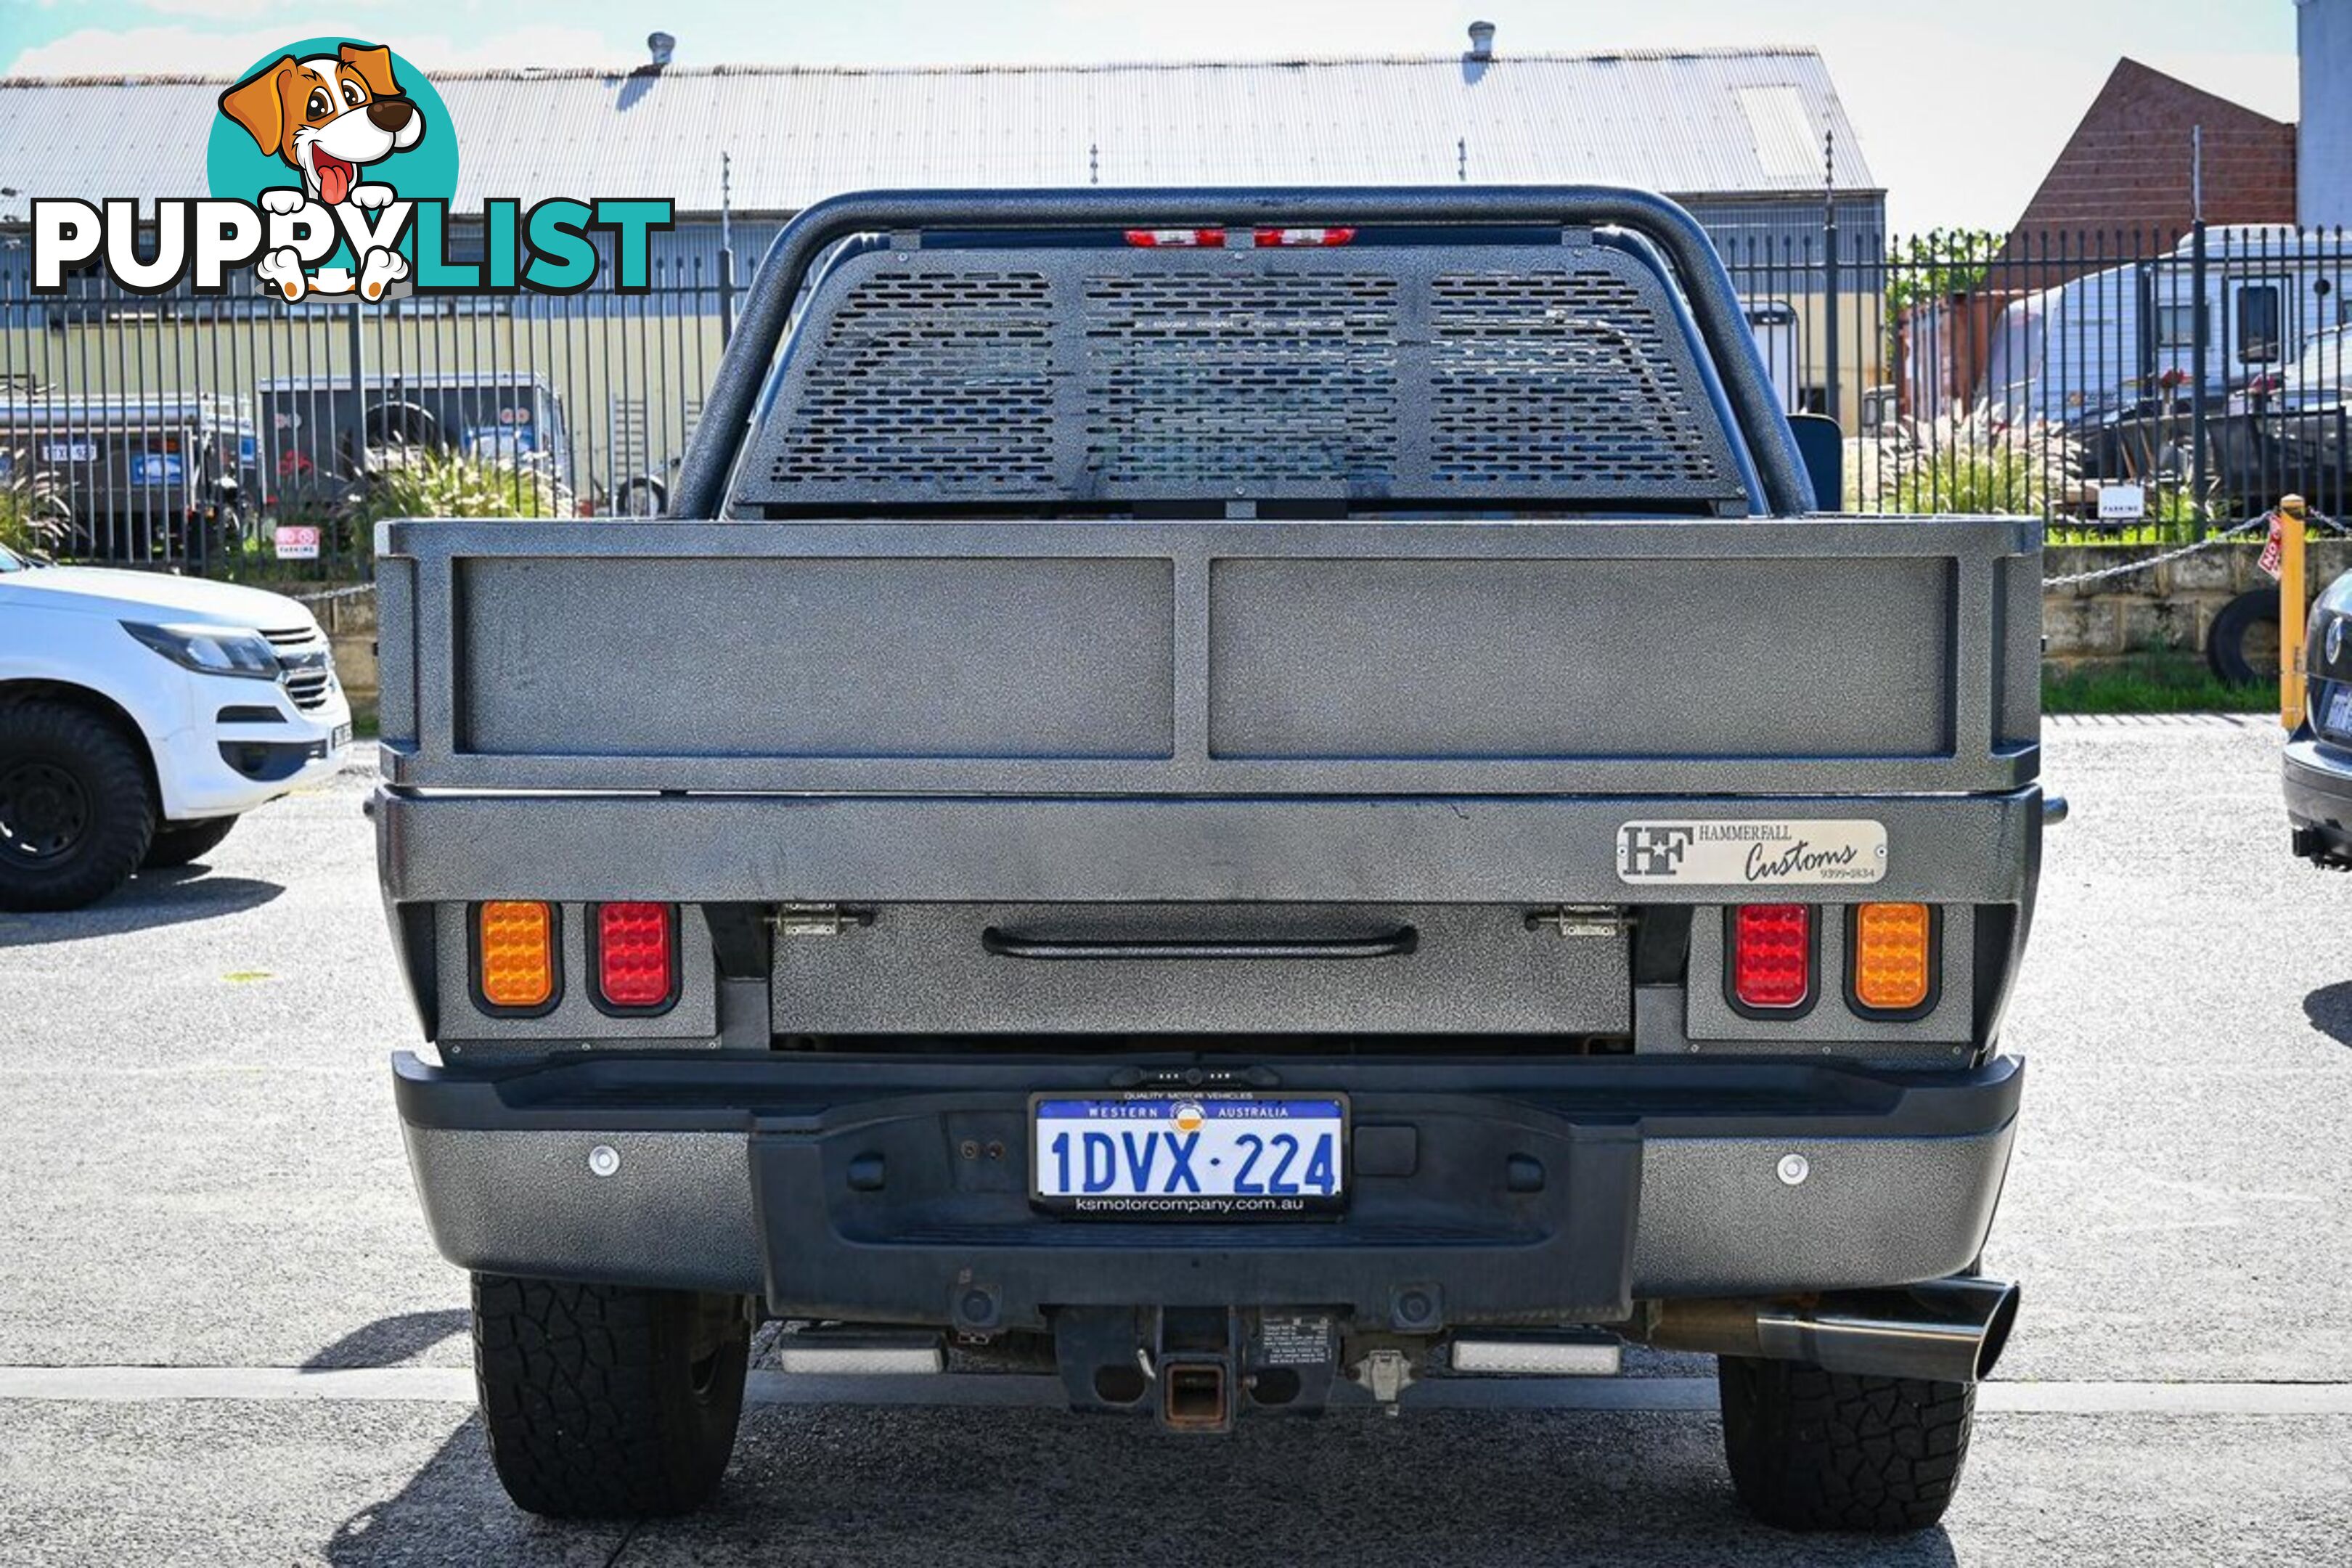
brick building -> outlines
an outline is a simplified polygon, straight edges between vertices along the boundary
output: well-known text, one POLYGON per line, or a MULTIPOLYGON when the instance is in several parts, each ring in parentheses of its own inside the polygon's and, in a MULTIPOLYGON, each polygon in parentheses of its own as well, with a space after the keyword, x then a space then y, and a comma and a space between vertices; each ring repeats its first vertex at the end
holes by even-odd
POLYGON ((2013 287, 2041 289, 2127 256, 2167 250, 2187 233, 2196 214, 2191 143, 2201 127, 2203 216, 2210 226, 2296 222, 2296 127, 2125 58, 2115 68, 2033 195, 2000 256, 2021 268, 1998 272, 2013 287))

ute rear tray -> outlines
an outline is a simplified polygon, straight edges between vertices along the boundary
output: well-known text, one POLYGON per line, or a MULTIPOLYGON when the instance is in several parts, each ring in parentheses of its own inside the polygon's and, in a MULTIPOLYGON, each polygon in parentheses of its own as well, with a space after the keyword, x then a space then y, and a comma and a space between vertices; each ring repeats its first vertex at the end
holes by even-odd
POLYGON ((1844 795, 2011 790, 2033 778, 2038 745, 2038 526, 2029 520, 1828 519, 1488 522, 1105 521, 642 522, 605 531, 562 521, 396 521, 382 531, 383 710, 388 783, 404 788, 1240 795, 1439 794, 1844 795))

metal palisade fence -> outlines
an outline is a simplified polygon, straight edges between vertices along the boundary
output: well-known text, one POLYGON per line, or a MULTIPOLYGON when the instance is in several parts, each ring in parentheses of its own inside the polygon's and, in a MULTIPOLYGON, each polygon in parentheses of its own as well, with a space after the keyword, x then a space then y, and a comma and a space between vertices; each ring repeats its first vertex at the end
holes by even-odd
MULTIPOLYGON (((659 262, 645 294, 489 295, 289 305, 258 294, 129 296, 86 277, 62 296, 30 295, 22 270, 0 270, 0 538, 71 558, 163 565, 222 575, 348 580, 366 574, 373 521, 394 514, 638 516, 659 510, 728 332, 735 294, 722 257, 659 262)), ((1769 373, 1790 409, 1831 415, 1845 431, 1845 507, 1858 511, 2006 511, 2141 540, 2189 541, 2233 528, 2294 490, 2325 515, 2350 510, 2346 410, 2352 402, 2352 246, 2342 233, 2264 225, 2105 233, 1944 233, 1895 239, 1824 226, 1803 237, 1728 240, 1724 255, 1769 373)))
POLYGON ((1897 239, 1823 233, 1769 253, 1735 247, 1726 257, 1765 358, 1790 408, 1832 415, 1845 432, 1845 506, 1859 512, 2012 512, 2140 541, 2197 540, 2265 513, 2283 493, 2301 493, 2324 515, 2347 508, 2347 405, 2351 399, 2352 243, 2341 230, 2194 224, 2182 231, 1944 233, 1897 239))
POLYGON ((61 558, 163 565, 226 576, 346 578, 367 574, 373 521, 384 516, 436 514, 602 517, 657 511, 716 367, 731 317, 732 296, 722 265, 655 260, 651 288, 638 294, 414 296, 361 307, 336 300, 289 304, 261 294, 128 296, 85 275, 62 296, 35 296, 0 272, 0 534, 61 558))

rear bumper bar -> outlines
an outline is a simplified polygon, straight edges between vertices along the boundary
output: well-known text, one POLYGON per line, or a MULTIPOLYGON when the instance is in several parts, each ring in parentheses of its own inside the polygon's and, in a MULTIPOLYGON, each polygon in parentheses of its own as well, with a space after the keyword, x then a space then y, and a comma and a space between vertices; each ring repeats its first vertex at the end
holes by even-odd
POLYGON ((979 1331, 1042 1324, 1046 1308, 1072 1306, 1324 1306, 1403 1333, 1468 1324, 1620 1321, 1635 1300, 1849 1289, 1942 1278, 1968 1267, 1981 1247, 2006 1168, 2023 1065, 2008 1058, 1960 1073, 1885 1070, 1817 1060, 1318 1058, 1266 1062, 1245 1069, 1250 1086, 1344 1090, 1353 1108, 1351 1203, 1338 1221, 1131 1223, 1052 1218, 1030 1206, 1026 1112, 1031 1091, 1113 1090, 1192 1059, 698 1055, 581 1054, 537 1062, 449 1069, 395 1056, 397 1103, 432 1236, 452 1263, 487 1271, 757 1294, 779 1315, 928 1324, 979 1331))
POLYGON ((2316 859, 2352 862, 2352 752, 2307 735, 2289 742, 2283 758, 2283 790, 2297 853, 2316 859))

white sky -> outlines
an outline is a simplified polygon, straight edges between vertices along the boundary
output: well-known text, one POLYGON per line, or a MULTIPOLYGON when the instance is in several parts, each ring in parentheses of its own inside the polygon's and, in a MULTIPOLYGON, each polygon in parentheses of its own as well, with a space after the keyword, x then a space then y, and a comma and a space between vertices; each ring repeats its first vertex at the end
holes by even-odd
POLYGON ((898 64, 1015 60, 1294 58, 1309 55, 1452 52, 1464 47, 1465 22, 1481 14, 1498 24, 1497 52, 1774 43, 1821 47, 1900 231, 1943 226, 2007 227, 2120 57, 2126 55, 2284 120, 2296 115, 2294 0, 1813 0, 1769 7, 1749 0, 1654 0, 1610 6, 1580 0, 337 0, 314 19, 281 0, 0 0, 0 69, 26 73, 236 70, 294 37, 345 30, 388 43, 422 65, 625 65, 644 58, 644 34, 659 26, 677 35, 681 63, 898 64))

